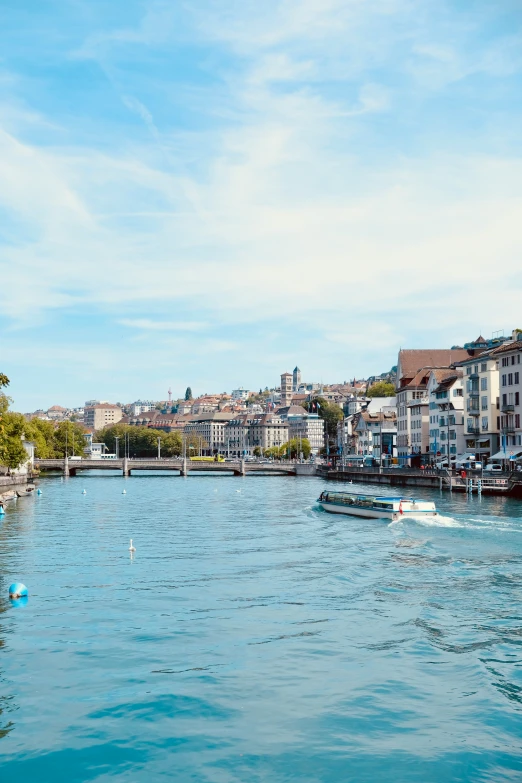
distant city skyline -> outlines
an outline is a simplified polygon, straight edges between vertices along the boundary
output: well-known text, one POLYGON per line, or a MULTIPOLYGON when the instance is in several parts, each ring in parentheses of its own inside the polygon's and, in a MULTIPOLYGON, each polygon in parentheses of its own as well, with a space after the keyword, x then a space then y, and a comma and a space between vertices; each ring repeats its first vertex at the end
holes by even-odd
POLYGON ((520 7, 513 3, 376 0, 372 4, 333 0, 214 1, 185 4, 150 0, 50 2, 42 4, 8 3, 2 14, 0 78, 0 370, 10 377, 15 410, 76 404, 90 397, 108 399, 165 398, 169 386, 177 397, 190 385, 195 393, 277 385, 281 372, 299 365, 305 379, 330 382, 389 370, 400 347, 447 347, 520 325, 522 234, 519 215, 522 196, 520 7))

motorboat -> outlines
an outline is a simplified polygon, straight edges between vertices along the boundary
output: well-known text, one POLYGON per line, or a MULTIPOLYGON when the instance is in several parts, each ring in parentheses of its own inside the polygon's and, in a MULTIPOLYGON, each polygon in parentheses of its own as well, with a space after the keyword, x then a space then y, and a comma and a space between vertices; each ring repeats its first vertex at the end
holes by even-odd
POLYGON ((407 517, 426 516, 433 516, 438 514, 434 502, 399 496, 380 496, 361 494, 350 492, 327 492, 323 491, 317 501, 326 512, 372 518, 385 518, 394 521, 407 517))

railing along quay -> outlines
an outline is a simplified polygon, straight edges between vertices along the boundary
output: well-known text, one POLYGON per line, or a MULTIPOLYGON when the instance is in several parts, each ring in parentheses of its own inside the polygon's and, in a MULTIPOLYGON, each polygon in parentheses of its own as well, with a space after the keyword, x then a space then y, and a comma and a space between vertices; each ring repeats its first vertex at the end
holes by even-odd
POLYGON ((470 493, 508 495, 522 497, 522 475, 513 472, 497 473, 491 476, 486 473, 463 474, 456 471, 441 470, 429 468, 422 469, 410 468, 353 467, 345 466, 334 468, 320 465, 318 469, 318 475, 328 480, 349 482, 354 481, 364 483, 385 484, 398 487, 417 487, 422 486, 436 488, 448 491, 457 491, 470 493))

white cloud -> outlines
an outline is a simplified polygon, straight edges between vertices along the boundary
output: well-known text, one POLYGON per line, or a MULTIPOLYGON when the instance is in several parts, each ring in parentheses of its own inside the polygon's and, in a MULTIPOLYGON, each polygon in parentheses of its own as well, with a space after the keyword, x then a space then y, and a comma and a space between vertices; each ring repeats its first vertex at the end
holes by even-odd
POLYGON ((180 321, 155 321, 148 319, 122 319, 118 322, 125 326, 135 329, 149 331, 178 331, 197 332, 206 329, 208 325, 204 322, 180 321))

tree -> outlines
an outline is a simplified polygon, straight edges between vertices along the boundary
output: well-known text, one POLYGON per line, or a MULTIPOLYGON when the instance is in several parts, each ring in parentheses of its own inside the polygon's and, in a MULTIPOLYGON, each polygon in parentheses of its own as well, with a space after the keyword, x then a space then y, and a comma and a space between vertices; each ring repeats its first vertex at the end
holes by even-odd
POLYGON ((185 394, 185 401, 193 400, 192 399, 192 391, 190 386, 188 387, 187 388, 185 394))
POLYGON ((325 429, 329 439, 336 439, 337 435, 337 424, 345 417, 342 410, 336 403, 330 403, 322 397, 317 397, 312 400, 301 404, 307 411, 316 413, 325 421, 325 429))
POLYGON ((395 396, 396 392, 394 384, 390 382, 384 381, 378 381, 371 386, 366 393, 366 396, 372 398, 391 397, 395 396))
POLYGON ((75 422, 67 421, 63 421, 59 423, 54 431, 54 457, 59 458, 66 456, 84 456, 86 430, 83 426, 75 422))

